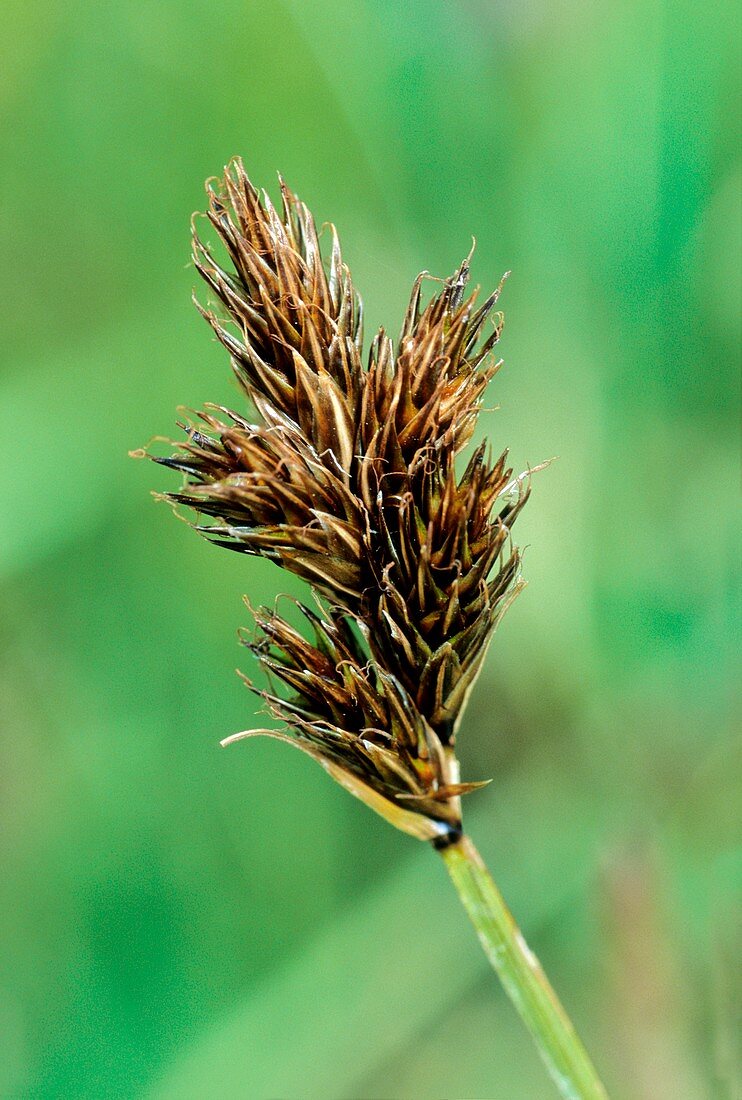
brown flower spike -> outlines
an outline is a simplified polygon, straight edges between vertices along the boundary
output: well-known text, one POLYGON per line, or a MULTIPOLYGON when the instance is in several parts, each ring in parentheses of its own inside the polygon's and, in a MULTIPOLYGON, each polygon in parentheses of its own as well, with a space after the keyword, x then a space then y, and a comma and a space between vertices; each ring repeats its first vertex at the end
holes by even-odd
POLYGON ((289 741, 316 759, 340 783, 402 830, 444 846, 461 835, 460 796, 483 784, 460 782, 454 744, 458 721, 497 622, 523 582, 509 533, 529 494, 527 477, 514 478, 505 454, 492 462, 481 445, 458 474, 455 459, 470 441, 486 386, 500 365, 491 354, 503 328, 501 313, 488 325, 500 288, 478 307, 476 291, 467 297, 468 259, 423 306, 424 272, 416 281, 397 344, 381 330, 374 339, 364 366, 362 308, 332 226, 329 259, 324 262, 312 214, 282 181, 280 211, 254 187, 237 159, 217 184, 208 184, 208 218, 229 256, 224 266, 194 229, 194 265, 216 299, 213 309, 197 306, 226 350, 255 419, 218 406, 199 413, 172 455, 155 460, 185 474, 184 485, 166 498, 199 514, 196 529, 218 545, 266 557, 308 581, 315 591, 317 611, 301 606, 310 639, 277 614, 262 607, 256 614, 257 638, 247 644, 279 689, 258 692, 286 731, 258 730, 229 737, 226 742, 260 733, 289 741))

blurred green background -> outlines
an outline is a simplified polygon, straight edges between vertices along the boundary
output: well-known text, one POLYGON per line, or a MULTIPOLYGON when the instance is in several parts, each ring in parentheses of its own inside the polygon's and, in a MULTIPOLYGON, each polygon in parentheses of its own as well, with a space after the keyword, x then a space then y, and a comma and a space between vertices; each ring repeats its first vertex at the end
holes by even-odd
POLYGON ((166 471, 127 459, 127 450, 173 430, 176 405, 238 400, 225 357, 190 304, 188 216, 203 205, 202 181, 239 152, 256 182, 274 189, 279 168, 322 220, 335 221, 371 324, 398 327, 415 273, 449 274, 477 237, 474 279, 490 288, 508 268, 503 370, 480 428, 521 467, 555 455, 519 524, 529 586, 502 626, 467 716, 462 743, 465 778, 496 780, 467 803, 469 826, 617 1098, 679 1100, 735 1094, 735 818, 740 760, 734 751, 740 265, 739 6, 653 0, 620 3, 459 0, 162 3, 8 2, 3 6, 4 56, 0 72, 3 475, 0 481, 0 737, 0 1095, 8 1097, 540 1099, 553 1091, 463 918, 439 860, 337 789, 313 763, 268 741, 219 750, 218 738, 253 723, 253 701, 231 669, 250 666, 235 631, 249 620, 239 595, 259 601, 302 588, 270 565, 209 548, 147 495, 175 483, 166 471))

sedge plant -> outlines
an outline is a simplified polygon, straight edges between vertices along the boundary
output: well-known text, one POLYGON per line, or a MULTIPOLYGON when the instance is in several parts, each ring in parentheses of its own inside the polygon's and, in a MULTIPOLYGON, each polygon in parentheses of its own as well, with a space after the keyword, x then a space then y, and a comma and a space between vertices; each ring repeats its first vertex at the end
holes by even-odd
POLYGON ((482 444, 458 470, 456 460, 471 440, 486 387, 502 363, 492 354, 502 331, 502 315, 495 310, 502 285, 480 304, 477 292, 467 293, 469 258, 424 301, 425 272, 416 279, 397 341, 377 332, 364 362, 362 307, 332 225, 325 259, 311 212, 282 181, 279 207, 254 187, 237 158, 219 180, 207 182, 208 220, 229 258, 221 262, 194 227, 193 262, 210 291, 210 305, 196 305, 226 350, 246 403, 246 412, 210 405, 180 426, 185 434, 172 453, 152 458, 183 475, 183 485, 164 497, 195 512, 194 528, 217 546, 267 558, 309 583, 313 606, 298 605, 305 630, 265 607, 253 611, 257 629, 246 642, 267 674, 271 690, 254 687, 280 728, 255 729, 227 736, 223 745, 262 734, 311 755, 333 779, 398 829, 429 845, 441 856, 484 949, 563 1096, 595 1100, 606 1095, 585 1050, 462 823, 462 798, 485 784, 461 780, 456 745, 461 718, 498 622, 523 585, 512 529, 530 494, 529 475, 514 476, 505 453, 493 460, 482 444))

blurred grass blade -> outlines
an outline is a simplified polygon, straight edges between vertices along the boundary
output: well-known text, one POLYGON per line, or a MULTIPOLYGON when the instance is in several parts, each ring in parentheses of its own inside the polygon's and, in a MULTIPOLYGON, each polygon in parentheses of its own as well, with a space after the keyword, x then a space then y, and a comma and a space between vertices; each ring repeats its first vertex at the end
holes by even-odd
MULTIPOLYGON (((432 873, 436 864, 429 849, 412 847, 408 861, 317 936, 286 967, 269 975, 227 1019, 205 1034, 154 1083, 148 1094, 149 1100, 181 1100, 200 1095, 324 1098, 356 1096, 356 1084, 372 1073, 390 1051, 404 1048, 453 1007, 488 971, 485 959, 461 922, 459 906, 444 875, 432 873), (389 1002, 396 997, 404 1000, 404 1012, 389 1013, 389 1002), (435 944, 435 966, 431 966, 430 943, 435 944), (394 929, 392 946, 383 929, 394 929), (353 960, 363 956, 363 967, 355 967, 353 960)), ((573 810, 545 851, 537 836, 527 837, 503 877, 513 905, 524 915, 530 938, 565 911, 582 906, 594 835, 586 826, 593 811, 583 793, 563 791, 573 810)), ((539 779, 532 776, 530 784, 515 783, 498 791, 499 816, 505 821, 518 810, 538 817, 539 779)), ((487 811, 475 810, 470 815, 472 827, 487 830, 487 811)), ((498 1049, 496 1035, 489 1050, 494 1062, 509 1055, 505 1046, 498 1049)))

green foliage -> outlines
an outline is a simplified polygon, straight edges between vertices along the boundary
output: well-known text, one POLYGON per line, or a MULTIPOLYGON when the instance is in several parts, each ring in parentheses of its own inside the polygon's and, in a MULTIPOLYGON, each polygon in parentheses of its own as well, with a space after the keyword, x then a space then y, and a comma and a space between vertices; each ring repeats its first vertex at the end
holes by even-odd
MULTIPOLYGON (((310 762, 265 743, 221 752, 218 739, 253 723, 253 699, 230 669, 248 660, 233 634, 246 617, 235 593, 271 601, 278 575, 269 563, 219 553, 146 500, 153 470, 125 456, 171 418, 175 402, 238 401, 219 350, 190 305, 188 215, 204 205, 200 181, 240 152, 256 181, 284 172, 319 218, 335 220, 372 329, 383 322, 396 331, 409 286, 422 265, 445 276, 478 237, 472 276, 487 287, 512 268, 502 301, 507 317, 497 395, 501 411, 483 414, 480 432, 505 444, 517 469, 557 454, 519 523, 529 587, 505 620, 466 719, 465 772, 497 777, 486 792, 470 795, 471 831, 617 1095, 691 1098, 730 1088, 733 1038, 730 923, 735 809, 733 638, 738 615, 733 519, 737 491, 737 383, 740 283, 739 160, 733 132, 739 12, 641 0, 618 6, 485 4, 484 0, 344 3, 100 5, 10 4, 3 15, 7 57, 0 79, 3 347, 0 393, 6 440, 0 539, 2 794, 0 801, 0 1095, 46 1097, 249 1095, 259 1097, 484 1096, 495 1079, 509 1098, 546 1095, 548 1084, 502 1004, 490 1007, 490 978, 435 861, 332 786, 310 762), (438 932, 435 959, 419 949, 431 927, 438 932), (405 1007, 403 1026, 390 1027, 388 1003, 405 1007)), ((281 588, 298 596, 301 582, 281 577, 281 588)))

